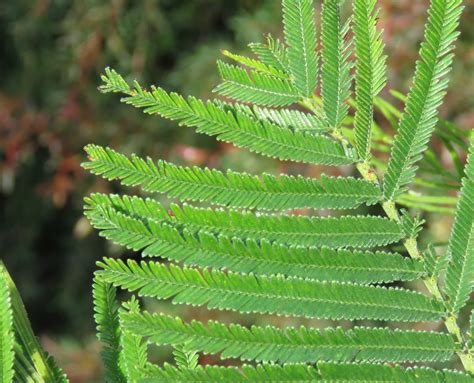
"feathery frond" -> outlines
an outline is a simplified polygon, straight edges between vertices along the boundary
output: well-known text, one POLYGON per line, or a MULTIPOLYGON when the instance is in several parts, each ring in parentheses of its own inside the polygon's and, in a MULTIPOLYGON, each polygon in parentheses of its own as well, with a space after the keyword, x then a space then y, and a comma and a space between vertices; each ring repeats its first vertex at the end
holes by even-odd
POLYGON ((337 165, 351 164, 356 161, 355 152, 351 149, 336 141, 325 136, 311 134, 284 129, 268 122, 257 121, 245 113, 237 112, 233 113, 210 101, 206 103, 192 97, 186 100, 181 96, 175 93, 168 93, 160 88, 154 88, 150 91, 143 90, 137 83, 133 91, 118 73, 106 68, 106 73, 102 78, 104 85, 100 88, 104 92, 110 92, 121 93, 129 95, 121 100, 138 108, 144 108, 144 112, 150 114, 157 114, 168 119, 178 121, 183 125, 197 128, 197 132, 215 136, 219 140, 232 143, 238 147, 246 148, 254 152, 283 160, 289 160, 316 164, 337 165))
POLYGON ((318 60, 316 49, 317 44, 316 33, 314 9, 312 0, 282 0, 283 12, 283 20, 285 40, 288 46, 287 52, 289 64, 288 68, 295 86, 303 97, 311 97, 316 87, 317 82, 318 60))
POLYGON ((142 250, 144 256, 159 256, 191 266, 209 267, 217 269, 226 269, 236 272, 269 275, 279 274, 310 279, 367 283, 388 282, 398 280, 415 280, 423 274, 422 262, 395 254, 376 252, 351 251, 339 249, 281 245, 264 240, 248 240, 231 239, 222 235, 216 236, 202 231, 195 235, 187 230, 181 230, 166 223, 157 224, 152 220, 141 221, 111 208, 99 208, 87 213, 92 225, 100 230, 101 235, 114 242, 134 250, 142 250))
POLYGON ((451 313, 457 313, 464 305, 468 299, 474 287, 474 134, 471 139, 471 146, 465 169, 465 176, 462 181, 461 194, 456 209, 455 219, 450 238, 448 248, 448 253, 449 263, 445 283, 445 292, 449 298, 448 305, 451 313))
POLYGON ((241 211, 197 208, 189 205, 171 205, 169 214, 160 203, 151 199, 113 195, 95 194, 86 199, 88 210, 97 206, 112 207, 120 211, 140 219, 150 219, 156 222, 167 222, 172 225, 176 225, 193 233, 197 233, 201 231, 244 239, 259 239, 263 238, 283 244, 310 246, 325 246, 334 248, 343 247, 374 247, 396 242, 403 238, 404 234, 400 225, 391 220, 375 216, 312 217, 291 215, 275 215, 257 214, 247 211, 241 211))
POLYGON ((101 354, 105 369, 105 377, 107 382, 126 382, 126 379, 119 367, 120 343, 120 339, 119 318, 118 314, 119 306, 116 300, 116 288, 109 284, 102 281, 96 276, 93 283, 94 317, 97 327, 97 336, 99 340, 105 344, 101 354))
POLYGON ((355 134, 355 143, 359 156, 364 160, 368 160, 370 156, 370 149, 372 137, 373 109, 374 98, 380 93, 386 82, 386 58, 383 54, 384 45, 381 36, 382 31, 378 31, 376 27, 379 11, 376 7, 377 0, 354 0, 354 33, 357 59, 356 64, 356 113, 354 122, 355 134))
POLYGON ((173 303, 201 306, 205 305, 210 309, 230 310, 245 313, 267 313, 288 316, 335 319, 374 319, 398 321, 435 321, 440 319, 443 309, 441 302, 430 299, 421 294, 401 289, 367 286, 354 284, 295 279, 276 276, 269 277, 228 273, 179 267, 174 265, 166 266, 161 263, 126 261, 105 258, 97 264, 103 269, 97 272, 103 280, 130 291, 135 291, 141 296, 147 296, 163 299, 173 298, 173 303))
POLYGON ((328 125, 333 129, 338 129, 347 115, 349 107, 347 101, 350 95, 350 90, 352 78, 350 73, 352 66, 350 59, 352 52, 351 40, 346 40, 350 25, 350 19, 343 25, 341 25, 340 18, 340 4, 341 0, 327 0, 323 2, 322 13, 322 32, 321 36, 322 46, 321 91, 324 114, 327 120, 328 125))
POLYGON ((332 328, 321 330, 303 327, 297 328, 290 327, 283 329, 269 326, 265 327, 253 326, 249 328, 233 324, 229 326, 211 320, 206 325, 198 321, 185 323, 180 319, 161 314, 152 315, 145 312, 126 315, 123 319, 124 328, 136 335, 147 338, 158 345, 186 346, 207 354, 220 354, 222 359, 236 358, 246 361, 290 363, 310 363, 314 361, 361 362, 445 361, 452 357, 457 348, 450 334, 357 327, 346 331, 341 328, 332 328))
POLYGON ((147 345, 140 336, 127 330, 123 323, 123 318, 128 314, 138 314, 140 310, 139 304, 135 297, 132 297, 132 300, 123 304, 123 305, 119 310, 119 318, 121 335, 120 336, 120 347, 121 345, 119 360, 119 364, 125 376, 127 382, 135 382, 144 376, 144 370, 148 362, 148 358, 147 345))
POLYGON ((453 45, 458 35, 457 29, 462 11, 462 0, 437 0, 431 2, 428 21, 425 31, 425 40, 422 44, 420 52, 420 59, 417 63, 413 85, 409 93, 404 113, 401 118, 398 131, 395 137, 387 170, 384 180, 384 195, 386 199, 392 200, 405 191, 415 175, 418 167, 417 163, 422 157, 438 119, 438 109, 444 98, 449 79, 445 76, 450 72, 453 60, 453 45))
POLYGON ((90 160, 82 166, 95 174, 110 180, 119 179, 122 184, 129 186, 141 186, 145 191, 165 193, 171 197, 192 201, 206 201, 213 204, 233 207, 275 210, 287 210, 301 208, 340 209, 353 209, 363 204, 372 205, 378 202, 381 197, 380 189, 372 183, 364 180, 347 177, 329 177, 323 174, 320 180, 282 175, 278 177, 266 174, 261 177, 229 171, 225 174, 219 171, 205 168, 177 166, 161 160, 156 165, 150 158, 144 159, 134 155, 129 158, 111 149, 89 144, 85 149, 90 160))

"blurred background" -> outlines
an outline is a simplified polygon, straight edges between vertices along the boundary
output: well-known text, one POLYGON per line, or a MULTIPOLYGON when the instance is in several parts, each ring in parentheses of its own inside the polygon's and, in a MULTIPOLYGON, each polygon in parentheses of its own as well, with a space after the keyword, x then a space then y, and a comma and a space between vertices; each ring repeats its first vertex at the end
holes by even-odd
MULTIPOLYGON (((16 282, 25 301, 35 332, 75 383, 101 381, 100 346, 95 339, 91 295, 91 281, 96 261, 105 255, 128 256, 123 249, 108 244, 93 231, 82 216, 82 198, 92 190, 120 192, 122 188, 86 174, 79 165, 84 159, 83 146, 88 143, 107 145, 126 153, 132 152, 185 164, 261 172, 299 171, 298 166, 267 160, 213 140, 156 117, 147 116, 122 103, 114 95, 102 95, 97 91, 103 67, 110 66, 132 79, 203 98, 212 98, 212 89, 218 82, 215 64, 222 48, 239 53, 249 53, 246 43, 263 41, 263 33, 281 36, 280 2, 273 0, 139 0, 15 0, 0 3, 0 255, 16 282)), ((422 35, 428 1, 393 0, 381 2, 390 71, 390 87, 407 92, 422 35)), ((467 0, 462 25, 462 37, 457 50, 457 60, 443 116, 468 131, 474 124, 474 2, 467 0)), ((434 214, 433 224, 429 227, 431 237, 446 239, 452 220, 449 215, 434 214)), ((182 308, 174 307, 175 313, 206 319, 213 313, 181 313, 182 308)), ((451 167, 450 157, 439 153, 447 168, 451 167)), ((305 169, 306 174, 316 174, 320 170, 305 169)), ((157 352, 158 361, 168 357, 157 352)), ((395 99, 389 97, 390 102, 400 106, 395 99)))

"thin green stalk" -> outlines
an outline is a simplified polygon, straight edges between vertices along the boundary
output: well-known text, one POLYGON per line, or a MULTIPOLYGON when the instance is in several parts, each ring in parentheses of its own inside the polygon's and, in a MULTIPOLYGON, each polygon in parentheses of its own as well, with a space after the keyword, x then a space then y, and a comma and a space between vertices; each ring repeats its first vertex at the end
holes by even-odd
MULTIPOLYGON (((466 342, 463 338, 460 328, 457 323, 457 317, 451 315, 443 319, 444 323, 448 331, 454 338, 458 342, 464 347, 464 350, 457 353, 466 371, 474 375, 474 363, 473 356, 469 350, 465 346, 466 342)), ((365 163, 358 163, 357 168, 364 179, 380 185, 376 175, 375 170, 371 168, 369 164, 365 163)), ((430 294, 437 299, 445 302, 438 286, 438 280, 434 277, 423 279, 424 284, 430 294)), ((418 249, 418 244, 416 239, 411 238, 404 241, 404 246, 412 259, 421 259, 422 257, 418 249)), ((382 203, 382 207, 389 218, 399 222, 401 221, 400 217, 395 204, 393 201, 386 201, 382 203)))

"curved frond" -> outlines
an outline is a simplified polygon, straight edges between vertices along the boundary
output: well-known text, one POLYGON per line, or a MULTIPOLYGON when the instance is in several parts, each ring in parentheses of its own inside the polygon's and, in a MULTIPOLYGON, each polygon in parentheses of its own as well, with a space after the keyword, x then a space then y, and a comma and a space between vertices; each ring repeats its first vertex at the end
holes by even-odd
POLYGON ((289 67, 288 68, 295 86, 303 97, 311 97, 316 87, 317 82, 318 60, 316 49, 317 44, 316 33, 314 9, 312 0, 282 0, 283 12, 283 20, 285 40, 288 46, 287 50, 288 54, 289 67))
POLYGON ((377 22, 379 10, 376 6, 377 0, 354 0, 354 33, 357 59, 356 62, 356 113, 354 122, 355 132, 355 143, 359 156, 364 160, 368 160, 370 156, 371 134, 373 119, 373 106, 375 97, 380 93, 386 82, 386 58, 383 54, 384 45, 381 36, 382 31, 377 30, 377 22))
POLYGON ((350 59, 352 52, 351 40, 345 40, 349 31, 350 21, 341 26, 340 19, 340 4, 341 0, 327 0, 323 2, 322 13, 322 32, 321 36, 322 46, 321 91, 324 114, 330 127, 334 129, 338 129, 347 115, 349 107, 347 100, 350 95, 350 90, 352 78, 350 73, 352 66, 350 59))
POLYGON ((0 383, 11 383, 13 380, 13 365, 15 356, 14 353, 14 345, 15 341, 13 327, 13 313, 11 303, 11 299, 7 282, 4 277, 3 272, 3 264, 0 260, 0 383))
POLYGON ((284 129, 265 121, 258 121, 245 113, 227 110, 219 103, 209 101, 204 102, 193 97, 186 99, 175 93, 168 93, 160 88, 154 88, 150 91, 143 90, 137 83, 133 90, 118 73, 106 68, 106 73, 102 78, 104 84, 100 89, 104 92, 122 93, 128 95, 122 101, 139 108, 144 108, 144 112, 150 114, 157 114, 186 126, 195 127, 197 132, 215 136, 219 140, 232 143, 238 147, 246 148, 257 153, 278 159, 317 164, 334 165, 341 165, 354 163, 356 159, 355 151, 328 137, 284 129))
POLYGON ((387 199, 392 200, 405 191, 415 175, 418 167, 417 162, 421 159, 426 148, 438 119, 438 109, 444 98, 448 84, 447 74, 451 71, 454 43, 458 35, 457 29, 462 11, 462 0, 432 0, 430 5, 428 22, 425 31, 425 40, 422 44, 420 52, 420 59, 417 63, 415 76, 394 141, 388 166, 384 181, 384 195, 387 199))
POLYGON ((336 209, 353 209, 363 204, 372 205, 378 202, 381 197, 380 189, 372 183, 364 180, 347 177, 330 177, 322 174, 321 180, 283 175, 276 177, 265 173, 261 178, 250 174, 228 171, 224 173, 206 168, 177 166, 162 160, 155 164, 150 158, 144 159, 134 155, 127 157, 111 149, 93 145, 89 145, 85 148, 89 161, 82 166, 97 175, 110 180, 119 179, 122 184, 129 186, 141 186, 145 191, 165 193, 171 197, 192 201, 205 201, 213 204, 233 207, 275 210, 287 210, 301 208, 336 209))
POLYGON ((325 246, 334 248, 343 247, 373 247, 395 242, 403 238, 404 234, 400 226, 395 221, 375 216, 312 217, 292 215, 273 215, 257 214, 247 211, 242 211, 198 208, 188 205, 171 205, 169 214, 160 203, 151 199, 113 195, 93 194, 86 199, 89 209, 95 206, 112 207, 137 218, 148 218, 160 222, 168 222, 194 233, 201 231, 244 239, 265 239, 283 244, 307 246, 325 246))
POLYGON ((279 75, 271 75, 255 70, 247 70, 243 68, 222 62, 218 61, 218 68, 221 77, 224 81, 212 90, 221 95, 238 101, 252 103, 259 105, 274 106, 281 106, 290 105, 297 102, 300 98, 299 94, 293 87, 290 81, 279 75))
POLYGON ((140 220, 111 208, 98 207, 87 213, 92 225, 99 230, 101 235, 114 242, 136 251, 142 250, 144 256, 158 256, 192 266, 208 267, 246 273, 251 272, 260 275, 270 275, 279 274, 310 279, 367 283, 388 282, 398 280, 415 280, 423 274, 423 263, 397 254, 378 252, 352 251, 337 249, 279 245, 266 240, 248 240, 231 239, 222 235, 217 236, 201 231, 194 234, 185 229, 181 230, 166 223, 156 223, 152 220, 140 220))
POLYGON ((302 327, 298 328, 290 327, 283 329, 270 326, 265 327, 253 326, 248 328, 235 324, 228 325, 210 320, 207 324, 194 320, 190 323, 185 323, 180 319, 161 314, 151 314, 145 312, 126 315, 123 319, 124 328, 140 337, 147 337, 149 341, 158 345, 186 346, 207 354, 219 354, 222 359, 235 358, 246 361, 289 363, 313 363, 317 361, 350 362, 370 362, 443 361, 450 360, 457 348, 450 334, 431 332, 407 331, 357 327, 350 330, 339 328, 330 328, 323 330, 302 327))
POLYGON ((448 251, 449 263, 446 276, 445 285, 445 291, 449 299, 449 310, 453 313, 458 312, 466 303, 474 287, 474 134, 471 140, 471 146, 465 169, 465 176, 462 181, 462 186, 458 203, 456 209, 455 219, 451 234, 447 251, 448 251))
POLYGON ((325 282, 287 278, 280 276, 267 276, 244 275, 217 271, 182 268, 174 265, 166 266, 160 263, 143 261, 139 264, 132 260, 124 261, 106 258, 97 264, 103 269, 98 272, 103 280, 130 291, 135 291, 141 296, 147 296, 163 299, 173 298, 173 303, 206 306, 210 309, 230 310, 246 313, 265 313, 288 316, 336 319, 374 319, 398 321, 437 321, 443 314, 443 308, 440 302, 430 299, 421 294, 401 289, 367 286, 347 283, 325 282))

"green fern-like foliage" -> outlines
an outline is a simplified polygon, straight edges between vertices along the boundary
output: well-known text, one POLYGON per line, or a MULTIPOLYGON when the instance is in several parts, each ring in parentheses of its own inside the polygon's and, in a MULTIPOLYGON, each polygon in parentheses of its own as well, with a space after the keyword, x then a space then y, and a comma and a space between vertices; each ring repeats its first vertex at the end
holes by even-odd
POLYGON ((361 176, 307 178, 303 176, 255 174, 196 167, 178 166, 162 160, 123 155, 110 148, 88 145, 84 167, 94 174, 154 194, 149 197, 93 193, 86 198, 85 214, 93 225, 108 241, 142 253, 142 261, 106 258, 99 262, 94 281, 94 298, 98 337, 104 344, 103 358, 108 382, 472 382, 474 371, 471 328, 466 330, 458 319, 474 287, 473 207, 474 203, 474 149, 471 143, 449 245, 443 253, 430 244, 421 252, 418 237, 425 221, 394 204, 400 198, 409 204, 411 196, 403 194, 412 181, 437 121, 437 112, 445 94, 462 5, 461 0, 432 0, 414 80, 384 174, 373 166, 380 164, 371 151, 375 136, 383 134, 372 119, 376 107, 391 119, 399 116, 378 97, 387 82, 377 0, 354 0, 350 19, 342 20, 342 0, 324 0, 321 9, 321 28, 316 28, 316 10, 311 0, 282 0, 284 41, 268 36, 265 43, 250 44, 254 58, 223 51, 227 61, 217 62, 223 82, 213 90, 227 99, 203 101, 152 87, 147 90, 136 82, 132 85, 111 68, 105 70, 101 91, 121 94, 125 103, 264 156, 301 163, 332 166, 355 165, 361 176), (136 297, 146 297, 213 310, 326 320, 324 328, 306 327, 245 326, 214 321, 184 321, 166 314, 142 310, 136 297), (148 345, 173 346, 175 364, 155 365, 148 360, 148 345), (199 366, 200 353, 247 362, 242 367, 199 366), (116 299, 116 289, 132 292, 131 300, 121 305, 116 299), (456 358, 464 372, 441 369, 456 358), (176 200, 170 205, 155 198, 157 193, 176 200), (341 211, 330 216, 318 214, 320 210, 341 211), (429 331, 419 328, 429 321, 429 331))
POLYGON ((42 349, 37 338, 35 337, 24 306, 19 293, 11 277, 3 263, 0 260, 0 329, 1 333, 0 346, 0 382, 4 383, 21 382, 52 382, 65 383, 69 382, 68 378, 56 364, 55 360, 42 349))

